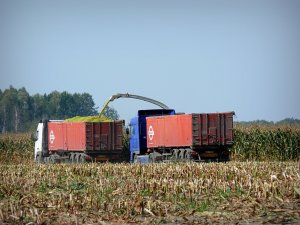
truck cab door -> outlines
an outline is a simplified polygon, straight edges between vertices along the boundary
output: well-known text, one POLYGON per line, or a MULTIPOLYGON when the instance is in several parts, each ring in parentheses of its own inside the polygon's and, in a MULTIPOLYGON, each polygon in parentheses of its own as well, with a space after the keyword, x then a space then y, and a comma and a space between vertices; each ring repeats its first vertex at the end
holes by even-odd
POLYGON ((35 152, 34 156, 36 160, 37 151, 38 152, 42 152, 43 132, 43 123, 39 123, 35 134, 34 133, 35 143, 35 149, 34 154, 35 152))
POLYGON ((133 159, 133 155, 136 154, 140 154, 140 150, 139 145, 140 147, 139 138, 139 133, 138 120, 137 118, 133 118, 130 123, 129 125, 130 129, 130 160, 132 163, 133 159))

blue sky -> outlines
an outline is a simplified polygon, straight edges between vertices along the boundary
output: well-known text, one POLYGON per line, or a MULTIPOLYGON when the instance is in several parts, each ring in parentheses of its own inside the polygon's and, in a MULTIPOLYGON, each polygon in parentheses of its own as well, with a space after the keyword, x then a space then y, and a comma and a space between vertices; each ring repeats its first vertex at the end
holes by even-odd
MULTIPOLYGON (((54 90, 83 93, 87 92, 92 95, 97 106, 102 106, 112 94, 126 92, 141 95, 159 100, 178 111, 186 113, 236 111, 236 121, 263 119, 276 121, 289 117, 300 118, 299 90, 300 78, 300 1, 256 0, 242 1, 238 0, 210 1, 178 1, 174 0, 158 1, 129 1, 125 0, 115 1, 32 1, 0 0, 0 89, 5 89, 12 85, 16 88, 25 87, 30 94, 41 93, 49 93, 54 90)), ((122 118, 128 120, 138 109, 155 108, 153 105, 132 99, 121 99, 110 104, 118 111, 122 118)))

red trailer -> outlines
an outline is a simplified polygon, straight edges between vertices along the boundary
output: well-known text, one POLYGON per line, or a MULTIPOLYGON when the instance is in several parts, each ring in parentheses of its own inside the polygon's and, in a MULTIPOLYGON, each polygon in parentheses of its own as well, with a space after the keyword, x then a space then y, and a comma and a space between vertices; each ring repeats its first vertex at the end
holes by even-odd
POLYGON ((50 152, 62 150, 67 151, 85 152, 94 151, 117 151, 123 149, 122 143, 123 129, 123 121, 115 121, 113 122, 100 122, 96 123, 82 122, 49 122, 48 125, 48 146, 50 152))
POLYGON ((149 152, 159 153, 160 157, 164 155, 180 159, 192 159, 196 160, 211 159, 215 159, 221 161, 227 161, 229 158, 229 149, 233 144, 233 118, 234 112, 228 112, 224 113, 210 113, 174 115, 155 117, 147 117, 147 147, 149 152))
POLYGON ((42 143, 36 142, 37 152, 40 144, 41 151, 37 153, 40 161, 49 162, 61 161, 72 162, 83 162, 92 160, 97 161, 121 161, 123 156, 123 144, 122 142, 124 125, 124 121, 118 120, 120 121, 106 122, 74 122, 52 121, 46 121, 40 124, 38 128, 38 133, 41 132, 41 139, 42 143))

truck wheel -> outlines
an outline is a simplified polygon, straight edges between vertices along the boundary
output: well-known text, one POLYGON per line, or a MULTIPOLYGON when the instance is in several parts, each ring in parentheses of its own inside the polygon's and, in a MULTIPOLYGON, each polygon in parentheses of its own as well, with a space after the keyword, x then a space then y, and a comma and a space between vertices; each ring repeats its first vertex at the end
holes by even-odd
POLYGON ((44 163, 47 164, 49 163, 49 157, 44 157, 44 163))
POLYGON ((177 160, 180 159, 180 151, 177 149, 175 153, 176 153, 176 158, 177 160))
POLYGON ((68 156, 67 162, 70 163, 72 163, 71 156, 72 156, 71 152, 68 156))
POLYGON ((79 162, 82 163, 86 163, 87 162, 86 159, 86 155, 84 153, 80 153, 82 154, 79 154, 79 162))
POLYGON ((139 154, 134 154, 133 159, 133 163, 139 163, 138 158, 139 154))
POLYGON ((178 150, 176 149, 174 149, 173 148, 172 153, 171 159, 176 161, 177 159, 178 161, 178 150))
POLYGON ((51 164, 55 164, 56 162, 55 156, 54 155, 50 155, 49 158, 49 163, 51 164))
POLYGON ((150 153, 149 156, 149 163, 154 163, 154 157, 153 153, 150 153))
POLYGON ((71 163, 76 163, 75 160, 75 154, 74 153, 70 153, 70 158, 69 156, 70 162, 71 163))
POLYGON ((192 151, 189 149, 188 148, 185 152, 185 158, 187 161, 191 161, 192 156, 191 155, 192 151))
POLYGON ((182 160, 186 159, 185 158, 185 150, 184 149, 180 149, 179 152, 179 158, 182 160))
POLYGON ((82 154, 78 153, 75 153, 74 159, 75 163, 80 163, 80 155, 82 154))
POLYGON ((218 157, 220 162, 226 162, 230 161, 230 154, 229 150, 225 148, 226 149, 221 149, 219 152, 219 157, 218 157))
POLYGON ((137 155, 135 154, 133 158, 133 163, 137 163, 137 155))
POLYGON ((35 158, 36 163, 37 163, 39 164, 44 163, 44 159, 41 152, 37 152, 36 159, 35 158))

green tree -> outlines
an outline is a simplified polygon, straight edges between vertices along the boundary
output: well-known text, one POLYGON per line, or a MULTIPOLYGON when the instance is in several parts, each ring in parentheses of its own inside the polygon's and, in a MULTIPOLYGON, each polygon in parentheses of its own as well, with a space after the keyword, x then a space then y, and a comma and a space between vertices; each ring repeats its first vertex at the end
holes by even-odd
POLYGON ((118 120, 119 118, 119 114, 118 114, 117 110, 116 110, 112 107, 107 106, 103 114, 103 116, 107 117, 113 120, 118 120))
POLYGON ((79 100, 78 107, 78 112, 77 112, 79 116, 83 116, 96 115, 97 113, 95 106, 95 104, 91 95, 87 93, 84 93, 80 95, 75 99, 79 100))
MULTIPOLYGON (((65 91, 63 92, 54 91, 49 94, 36 94, 31 97, 24 87, 17 90, 12 85, 9 88, 3 91, 0 88, 0 132, 19 132, 26 131, 33 127, 36 127, 37 122, 42 119, 64 119, 76 116, 88 116, 97 115, 98 113, 95 107, 95 104, 91 95, 87 93, 80 94, 80 93, 71 94, 65 91)), ((118 119, 119 116, 116 110, 112 108, 108 108, 105 115, 113 119, 118 119)))
POLYGON ((23 131, 27 129, 30 125, 30 121, 32 121, 32 115, 30 112, 32 107, 31 102, 32 104, 31 99, 29 94, 23 86, 22 88, 18 90, 18 99, 17 106, 16 110, 17 110, 19 115, 18 119, 18 131, 23 131))
POLYGON ((17 132, 18 130, 19 119, 18 108, 18 93, 16 89, 11 86, 10 87, 10 88, 5 90, 2 97, 0 107, 1 105, 2 116, 3 114, 3 119, 2 132, 6 132, 13 131, 17 132))
POLYGON ((75 104, 74 100, 72 96, 72 95, 65 91, 61 93, 61 95, 58 107, 59 107, 58 112, 59 119, 64 119, 76 116, 76 109, 74 108, 75 104))
POLYGON ((300 120, 299 119, 291 118, 286 118, 276 123, 277 124, 287 124, 291 125, 296 124, 300 124, 300 120))
POLYGON ((32 111, 31 109, 33 116, 33 121, 37 121, 41 119, 43 119, 47 117, 47 113, 45 109, 47 104, 46 105, 45 96, 39 94, 35 94, 32 98, 32 111))
POLYGON ((53 91, 46 97, 47 99, 46 104, 47 110, 47 114, 50 119, 53 118, 58 118, 59 116, 60 105, 61 97, 61 93, 60 93, 57 91, 53 91))

